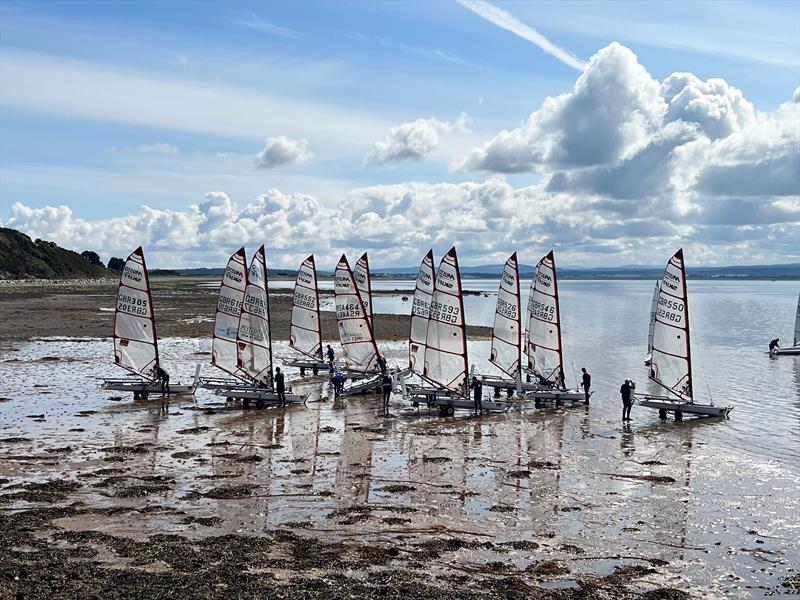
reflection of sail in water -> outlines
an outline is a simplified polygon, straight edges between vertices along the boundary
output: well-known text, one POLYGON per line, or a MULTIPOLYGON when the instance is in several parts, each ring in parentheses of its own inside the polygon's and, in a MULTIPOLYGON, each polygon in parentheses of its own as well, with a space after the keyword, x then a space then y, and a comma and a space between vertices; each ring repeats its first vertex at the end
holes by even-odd
POLYGON ((376 435, 358 427, 368 428, 367 423, 373 418, 372 414, 364 414, 364 407, 356 403, 345 403, 343 407, 343 421, 337 429, 341 430, 340 456, 336 468, 335 489, 337 498, 345 505, 366 503, 369 497, 372 460, 373 442, 370 438, 376 435))
POLYGON ((554 415, 546 415, 544 419, 529 421, 523 429, 521 444, 524 445, 528 459, 528 466, 522 467, 531 471, 529 480, 530 496, 528 502, 523 503, 519 512, 532 520, 532 526, 537 535, 550 535, 558 532, 558 520, 560 505, 560 485, 564 442, 565 420, 569 418, 575 418, 579 415, 559 413, 554 415))

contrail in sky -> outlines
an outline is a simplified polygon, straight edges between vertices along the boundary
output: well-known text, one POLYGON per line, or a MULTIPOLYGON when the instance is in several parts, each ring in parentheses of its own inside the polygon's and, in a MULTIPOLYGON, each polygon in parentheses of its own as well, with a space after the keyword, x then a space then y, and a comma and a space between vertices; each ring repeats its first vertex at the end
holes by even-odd
POLYGON ((514 34, 538 46, 547 53, 569 66, 582 71, 586 63, 566 50, 562 49, 551 42, 543 35, 531 27, 523 23, 512 14, 484 0, 456 0, 463 6, 489 22, 514 34))

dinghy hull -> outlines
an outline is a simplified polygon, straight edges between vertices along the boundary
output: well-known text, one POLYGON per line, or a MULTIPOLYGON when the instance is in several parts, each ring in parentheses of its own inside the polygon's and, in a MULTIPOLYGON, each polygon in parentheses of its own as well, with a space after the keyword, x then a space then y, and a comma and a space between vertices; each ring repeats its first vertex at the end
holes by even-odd
POLYGON ((678 415, 693 415, 711 417, 727 417, 734 407, 716 406, 712 405, 698 404, 662 397, 644 396, 643 398, 637 399, 640 406, 656 409, 662 414, 673 412, 678 419, 678 415))
MULTIPOLYGON (((158 383, 140 380, 126 379, 118 378, 120 379, 104 379, 101 385, 101 389, 120 392, 133 393, 136 399, 146 399, 151 396, 162 396, 162 386, 158 383)), ((170 384, 169 389, 169 396, 194 396, 196 389, 195 385, 188 385, 170 384)))

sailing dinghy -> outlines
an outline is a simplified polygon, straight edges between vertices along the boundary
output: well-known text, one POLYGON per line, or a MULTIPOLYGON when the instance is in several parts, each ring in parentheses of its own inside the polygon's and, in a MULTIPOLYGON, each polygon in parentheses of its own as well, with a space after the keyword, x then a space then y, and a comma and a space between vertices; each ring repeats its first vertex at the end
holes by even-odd
POLYGON ((362 301, 367 319, 374 332, 373 320, 372 322, 373 309, 371 279, 369 267, 369 261, 366 251, 359 259, 353 269, 353 276, 362 301))
POLYGON ((303 262, 298 269, 293 296, 290 331, 289 338, 289 346, 303 356, 298 358, 290 358, 283 361, 286 366, 300 368, 300 376, 305 376, 307 369, 311 369, 314 375, 318 374, 320 370, 326 370, 330 368, 329 364, 324 361, 322 345, 320 307, 318 283, 314 257, 310 255, 303 262))
POLYGON ((647 346, 647 354, 644 362, 645 366, 650 366, 652 354, 652 346, 658 299, 660 288, 660 281, 656 281, 650 311, 650 316, 647 346))
POLYGON ((666 396, 649 395, 637 396, 638 403, 643 406, 659 410, 659 417, 666 420, 668 412, 673 412, 676 420, 681 420, 684 414, 694 414, 702 416, 727 416, 733 407, 719 407, 712 404, 701 404, 694 401, 687 288, 683 253, 681 248, 669 260, 660 284, 654 328, 649 379, 659 385, 667 392, 666 396))
POLYGON ((434 287, 433 251, 429 250, 422 262, 417 276, 410 320, 409 337, 409 371, 422 375, 424 368, 425 352, 430 308, 434 287))
POLYGON ((772 356, 791 355, 800 355, 800 297, 799 295, 794 326, 794 331, 793 346, 788 348, 781 348, 776 350, 771 353, 772 356))
POLYGON ((528 363, 525 371, 537 379, 533 382, 527 381, 523 388, 530 388, 527 384, 534 383, 534 389, 526 393, 525 397, 537 400, 555 401, 558 406, 565 401, 574 402, 586 400, 584 390, 577 388, 567 389, 565 382, 561 321, 556 267, 553 250, 538 262, 538 264, 532 281, 527 310, 528 323, 526 337, 528 363))
MULTIPOLYGON (((265 251, 263 244, 253 256, 249 269, 246 268, 246 255, 243 247, 231 256, 222 279, 215 320, 214 337, 212 347, 212 364, 232 375, 234 379, 203 379, 203 386, 213 390, 214 395, 223 396, 229 400, 240 400, 246 409, 254 399, 258 408, 267 403, 278 403, 278 396, 273 387, 273 361, 265 251)), ((305 396, 289 393, 285 393, 287 403, 305 403, 305 396)))
POLYGON ((347 377, 352 381, 342 389, 341 395, 353 395, 380 391, 382 376, 378 369, 378 353, 372 326, 372 320, 368 317, 362 297, 346 256, 343 253, 335 269, 334 291, 337 322, 344 359, 337 364, 337 368, 343 367, 347 377))
MULTIPOLYGON (((468 368, 467 340, 462 287, 456 250, 454 246, 442 259, 435 278, 429 306, 425 339, 423 368, 420 374, 418 364, 420 346, 414 347, 414 320, 412 319, 412 336, 409 341, 411 367, 422 380, 422 385, 406 386, 403 379, 404 395, 417 405, 424 401, 429 407, 438 406, 442 414, 452 415, 456 409, 474 409, 474 402, 470 397, 470 374, 468 368)), ((423 282, 422 291, 419 297, 424 301, 428 286, 424 284, 432 273, 432 252, 422 262, 417 287, 423 282)), ((485 400, 481 403, 485 411, 507 410, 511 404, 506 402, 485 400)), ((424 312, 424 304, 418 307, 421 317, 424 312)))
MULTIPOLYGON (((149 278, 143 251, 140 245, 126 260, 119 282, 115 314, 113 339, 115 364, 129 372, 130 376, 126 378, 104 378, 101 388, 106 390, 132 392, 135 399, 147 399, 150 394, 162 394, 162 388, 155 376, 155 367, 160 364, 156 329, 149 278)), ((199 367, 195 375, 195 382, 191 385, 183 385, 178 382, 169 384, 169 395, 191 395, 195 393, 199 367)))

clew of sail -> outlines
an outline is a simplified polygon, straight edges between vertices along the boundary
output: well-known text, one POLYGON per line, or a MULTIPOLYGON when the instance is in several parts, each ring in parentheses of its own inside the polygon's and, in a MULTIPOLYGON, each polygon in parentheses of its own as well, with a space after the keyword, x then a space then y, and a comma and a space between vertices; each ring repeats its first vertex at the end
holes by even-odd
POLYGON ((247 377, 262 385, 272 385, 272 360, 265 252, 263 244, 253 256, 246 280, 246 285, 237 335, 238 367, 247 377))
POLYGON ((521 309, 519 275, 516 251, 506 262, 502 274, 498 294, 492 337, 490 361, 509 375, 515 377, 521 365, 521 309))
POLYGON ((437 272, 430 306, 429 319, 426 342, 424 369, 423 375, 436 383, 465 395, 467 391, 468 362, 466 332, 461 281, 456 251, 454 247, 442 258, 437 272))
POLYGON ((564 380, 557 279, 554 255, 551 251, 539 261, 532 283, 528 304, 527 348, 528 368, 541 377, 564 388, 564 380))
POLYGON ((649 327, 648 334, 647 349, 648 357, 653 349, 652 348, 655 321, 656 317, 656 313, 660 288, 660 281, 656 281, 651 303, 649 327))
POLYGON ((289 341, 289 345, 296 350, 314 359, 323 360, 321 336, 319 294, 314 256, 310 255, 303 261, 298 270, 294 291, 289 341))
POLYGON ((343 253, 336 267, 334 290, 338 327, 347 368, 358 371, 375 371, 377 364, 377 358, 378 354, 370 321, 366 315, 361 295, 358 290, 346 256, 343 253))
POLYGON ((247 283, 246 274, 246 258, 244 248, 240 248, 229 260, 222 278, 216 311, 212 348, 211 363, 231 374, 242 377, 242 371, 239 367, 237 340, 241 312, 247 283))
POLYGON ((682 397, 692 401, 692 389, 691 360, 686 282, 683 253, 681 248, 668 261, 660 286, 655 317, 650 375, 651 379, 682 397))
POLYGON ((156 332, 148 273, 142 248, 138 247, 126 260, 119 282, 114 327, 114 349, 115 363, 128 370, 142 375, 150 379, 154 378, 154 368, 159 362, 156 332))
POLYGON ((359 259, 353 269, 353 275, 357 288, 360 293, 366 316, 372 327, 372 300, 371 281, 368 257, 366 251, 359 259))
POLYGON ((426 341, 431 301, 434 288, 433 253, 431 249, 423 259, 418 273, 412 307, 409 337, 409 369, 421 374, 424 368, 426 341))

